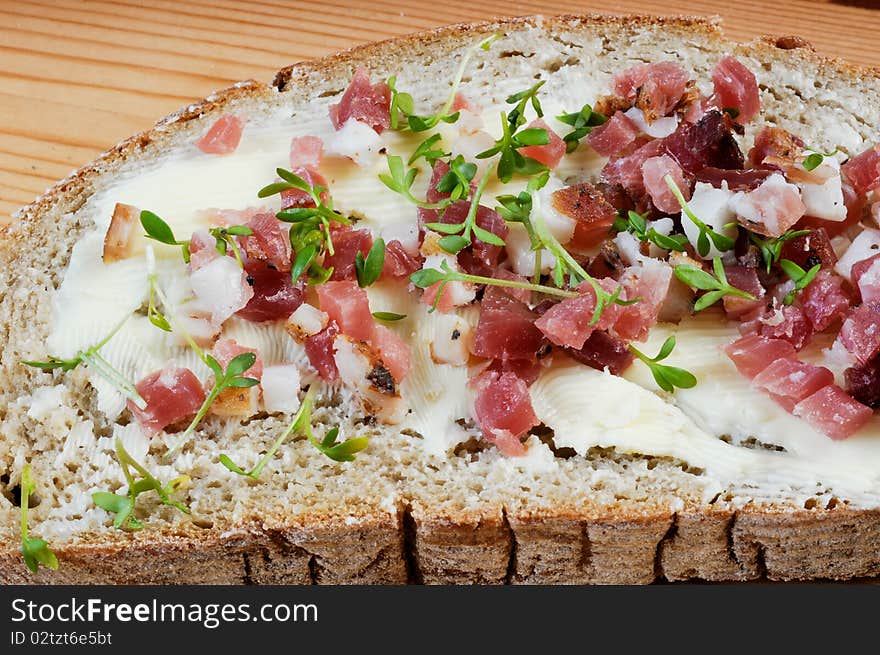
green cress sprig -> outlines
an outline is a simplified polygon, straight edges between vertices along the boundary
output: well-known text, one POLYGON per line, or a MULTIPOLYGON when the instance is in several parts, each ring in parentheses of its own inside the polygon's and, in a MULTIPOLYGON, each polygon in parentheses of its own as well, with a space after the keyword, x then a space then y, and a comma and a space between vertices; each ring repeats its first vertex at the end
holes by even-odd
POLYGON ((425 116, 414 115, 414 101, 411 94, 399 91, 396 87, 396 75, 388 78, 387 83, 391 92, 390 115, 390 128, 396 130, 409 129, 414 132, 422 132, 433 128, 441 122, 452 123, 458 120, 460 112, 450 112, 461 84, 467 66, 474 53, 479 49, 487 51, 494 42, 500 38, 500 34, 494 34, 468 48, 464 54, 452 82, 446 102, 437 113, 425 116))
POLYGON ((190 240, 177 240, 171 228, 163 219, 153 212, 146 210, 142 210, 140 216, 140 221, 145 233, 146 237, 166 245, 181 247, 181 252, 184 262, 189 263, 190 259, 190 240))
POLYGON ((588 281, 596 296, 597 302, 590 324, 596 324, 604 311, 610 304, 630 305, 640 301, 639 298, 624 301, 619 297, 623 287, 618 287, 612 294, 607 293, 593 277, 589 275, 571 255, 548 230, 540 213, 532 215, 532 194, 544 186, 550 177, 545 173, 534 177, 529 181, 526 190, 516 195, 503 195, 496 198, 501 205, 496 209, 505 220, 522 224, 528 233, 531 243, 531 249, 536 252, 536 268, 533 280, 536 284, 540 277, 540 253, 543 248, 549 251, 555 256, 555 263, 552 277, 555 284, 561 289, 566 286, 565 276, 568 275, 571 287, 583 281, 588 281))
POLYGON ((791 305, 798 293, 809 285, 813 280, 821 268, 821 263, 816 264, 807 271, 794 262, 786 259, 782 259, 779 264, 782 269, 794 283, 794 289, 787 293, 783 300, 783 305, 791 305))
POLYGON ((107 492, 96 492, 92 494, 93 502, 99 507, 115 515, 113 523, 114 528, 126 530, 140 530, 143 526, 142 522, 133 516, 138 497, 142 494, 154 490, 158 495, 161 503, 173 507, 186 514, 190 514, 190 509, 183 504, 171 500, 171 495, 188 484, 190 478, 185 475, 178 477, 163 485, 129 454, 123 446, 118 436, 115 441, 116 456, 121 466, 128 485, 128 492, 124 495, 107 492), (135 479, 130 469, 134 469, 139 474, 139 478, 135 479))
POLYGON ((47 542, 41 538, 29 536, 28 521, 29 499, 35 490, 35 485, 31 476, 31 467, 28 463, 22 471, 20 489, 21 494, 20 515, 21 551, 26 566, 33 573, 37 573, 40 564, 52 570, 58 570, 59 564, 56 555, 50 548, 47 542))
POLYGON ((331 428, 320 441, 315 436, 312 429, 312 412, 316 395, 316 386, 312 385, 307 392, 297 412, 288 428, 278 436, 266 453, 250 471, 245 471, 231 460, 226 454, 220 454, 219 461, 223 466, 234 473, 257 480, 264 469, 284 442, 294 433, 301 433, 305 435, 316 449, 331 459, 338 462, 346 462, 353 461, 357 453, 365 449, 369 443, 368 437, 359 437, 348 439, 342 442, 336 442, 339 432, 338 426, 331 428))
POLYGON ((713 261, 714 276, 700 268, 686 265, 676 266, 674 272, 677 278, 687 285, 707 292, 698 299, 694 306, 694 311, 698 312, 712 305, 724 297, 729 295, 755 301, 754 295, 730 285, 726 277, 721 259, 716 257, 713 261))
POLYGON ((365 259, 363 253, 358 251, 355 258, 355 268, 358 285, 362 288, 368 287, 377 281, 382 274, 385 257, 385 241, 381 238, 377 238, 373 243, 365 259))
POLYGON ((687 236, 680 234, 664 235, 656 231, 653 227, 648 229, 645 215, 640 214, 630 209, 625 217, 621 214, 615 219, 614 226, 618 231, 628 231, 636 236, 641 242, 652 243, 665 250, 683 252, 688 241, 687 236))
POLYGON ((440 134, 433 134, 421 142, 416 148, 406 163, 410 166, 416 163, 419 159, 424 158, 426 162, 429 166, 433 167, 437 160, 451 156, 451 153, 444 150, 440 147, 436 147, 442 138, 440 134))
POLYGON ((784 243, 797 237, 809 234, 810 230, 790 230, 779 236, 774 238, 763 238, 753 233, 749 233, 750 240, 759 248, 768 273, 771 271, 773 265, 779 260, 784 243))
POLYGON ((133 384, 126 379, 124 375, 112 366, 99 352, 118 332, 128 319, 127 317, 118 323, 104 339, 88 349, 78 351, 73 359, 62 359, 51 356, 47 361, 37 361, 23 360, 23 364, 44 370, 59 369, 66 372, 74 369, 83 364, 106 381, 121 394, 141 409, 146 408, 146 402, 140 395, 133 384))
POLYGON ((594 127, 604 124, 608 120, 606 116, 598 112, 593 111, 589 104, 585 104, 578 112, 572 113, 567 113, 557 116, 557 120, 574 128, 562 138, 566 144, 566 152, 569 153, 573 152, 578 148, 580 140, 589 134, 594 127))
POLYGON ((219 362, 211 355, 198 351, 203 361, 211 370, 214 374, 214 384, 199 410, 176 444, 165 453, 165 457, 174 457, 187 442, 194 431, 207 413, 210 407, 219 395, 227 388, 248 388, 259 384, 259 380, 249 377, 244 377, 244 373, 250 369, 256 363, 256 355, 251 352, 242 353, 236 356, 229 362, 224 370, 219 362))
POLYGON ((440 283, 433 307, 429 311, 433 312, 436 308, 443 290, 448 283, 457 281, 470 283, 521 289, 566 298, 572 298, 581 295, 574 291, 524 282, 466 274, 450 269, 446 260, 441 263, 441 270, 433 269, 421 269, 411 274, 409 278, 414 285, 421 288, 428 288, 435 284, 440 283))
POLYGON ((426 223, 425 228, 444 234, 438 243, 443 250, 451 254, 456 254, 466 247, 472 244, 472 235, 486 243, 502 247, 506 244, 501 238, 477 225, 476 218, 480 200, 489 181, 489 175, 487 171, 481 178, 471 199, 467 215, 462 223, 451 224, 436 222, 426 223))
POLYGON ((507 184, 515 174, 530 176, 547 170, 547 166, 532 158, 522 155, 518 150, 523 147, 545 145, 551 143, 546 128, 527 128, 517 131, 507 114, 502 111, 501 118, 503 134, 501 138, 495 142, 494 146, 476 155, 476 159, 488 159, 500 153, 496 170, 496 175, 501 182, 507 184))
MULTIPOLYGON (((173 246, 180 246, 183 259, 187 264, 190 260, 190 240, 177 240, 170 226, 160 217, 151 211, 143 210, 140 215, 140 221, 145 231, 145 236, 160 243, 173 246)), ((243 264, 241 254, 234 237, 239 236, 248 236, 253 234, 252 228, 241 225, 236 225, 225 227, 211 227, 208 231, 214 237, 216 242, 215 247, 220 254, 225 255, 228 249, 232 249, 239 266, 243 268, 243 264)))
POLYGON ((476 174, 477 168, 475 164, 468 162, 460 155, 449 162, 450 169, 436 185, 438 192, 449 194, 449 196, 433 203, 419 200, 412 195, 412 186, 419 172, 419 168, 407 168, 404 164, 402 157, 395 155, 387 155, 386 159, 389 171, 378 176, 385 186, 402 196, 415 205, 424 209, 443 210, 457 200, 467 198, 470 192, 470 183, 476 174))
POLYGON ((153 325, 166 332, 172 332, 172 327, 170 321, 159 308, 157 302, 159 298, 159 287, 158 276, 155 267, 155 254, 153 248, 148 245, 146 249, 147 278, 149 286, 147 314, 148 319, 153 325))
POLYGON ((837 153, 837 149, 828 153, 812 152, 805 157, 802 162, 803 168, 808 171, 813 171, 821 165, 826 157, 832 157, 837 153))
POLYGON ((711 248, 710 242, 720 251, 724 251, 731 250, 735 244, 735 239, 716 232, 708 226, 693 213, 679 188, 671 176, 668 173, 663 179, 666 184, 678 202, 683 212, 699 229, 699 234, 696 246, 699 254, 704 257, 708 254, 711 248))
POLYGON ((656 356, 651 358, 640 351, 630 344, 628 348, 636 357, 648 366, 656 382, 660 388, 669 393, 673 393, 676 387, 685 389, 694 387, 697 383, 696 377, 688 371, 681 368, 660 364, 662 360, 666 359, 672 352, 676 344, 675 336, 670 336, 665 340, 656 356))
POLYGON ((533 275, 533 283, 537 284, 540 282, 542 266, 541 259, 541 253, 545 246, 532 225, 530 218, 533 203, 532 194, 546 185, 549 180, 549 172, 544 172, 529 179, 526 189, 515 195, 508 194, 497 196, 495 200, 501 204, 495 210, 508 222, 519 223, 525 228, 531 243, 530 249, 535 253, 535 269, 533 275))
POLYGON ((334 251, 330 229, 332 223, 348 225, 352 222, 333 207, 333 202, 325 187, 318 185, 312 185, 296 174, 283 168, 279 168, 275 171, 282 181, 269 184, 258 192, 258 198, 265 198, 289 190, 299 190, 309 195, 315 207, 291 207, 280 211, 276 215, 279 220, 292 224, 290 231, 290 242, 295 254, 291 271, 291 277, 295 282, 304 272, 310 284, 320 284, 326 281, 332 273, 332 268, 324 268, 315 259, 326 251, 333 255, 334 251))

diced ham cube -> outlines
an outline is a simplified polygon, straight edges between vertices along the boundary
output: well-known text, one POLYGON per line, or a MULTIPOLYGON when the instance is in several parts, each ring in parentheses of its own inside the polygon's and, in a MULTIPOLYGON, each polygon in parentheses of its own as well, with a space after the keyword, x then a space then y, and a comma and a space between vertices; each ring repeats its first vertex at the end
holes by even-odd
POLYGON ((867 423, 873 415, 871 408, 864 405, 853 399, 842 389, 835 385, 829 385, 819 390, 796 405, 792 413, 806 421, 815 428, 835 440, 842 440, 848 438, 867 423))
POLYGON ((421 258, 414 256, 407 251, 399 240, 392 240, 386 243, 384 264, 381 279, 400 279, 407 278, 412 273, 420 269, 422 265, 421 258))
POLYGON ((594 330, 579 350, 569 349, 564 350, 568 355, 577 361, 598 370, 607 370, 614 375, 619 375, 631 365, 635 356, 629 349, 626 343, 603 330, 594 330))
POLYGON ((495 444, 505 456, 520 456, 525 454, 526 450, 520 438, 539 422, 534 412, 526 383, 515 374, 511 372, 498 373, 494 371, 484 373, 471 382, 477 390, 474 406, 475 417, 487 441, 495 444))
POLYGON ((356 280, 356 269, 355 262, 358 251, 365 259, 373 243, 372 235, 368 229, 359 230, 344 226, 340 228, 331 230, 331 236, 333 243, 334 253, 325 255, 323 264, 324 268, 334 268, 330 278, 335 281, 344 280, 356 280))
POLYGON ((810 230, 808 234, 797 236, 784 242, 780 254, 780 259, 787 259, 797 264, 805 270, 809 270, 817 263, 821 264, 823 269, 832 269, 837 263, 838 259, 835 253, 826 228, 819 227, 810 230))
MULTIPOLYGON (((801 139, 782 127, 765 126, 756 134, 753 146, 749 151, 748 156, 749 163, 753 166, 759 168, 764 166, 765 159, 795 161, 802 158, 802 154, 805 144, 801 139)), ((773 170, 780 170, 778 166, 768 164, 767 167, 773 170)))
POLYGON ((585 282, 579 289, 582 294, 575 298, 567 298, 551 307, 535 322, 535 326, 555 345, 567 347, 577 350, 583 347, 585 342, 597 326, 591 324, 596 304, 596 296, 592 287, 585 282))
POLYGON ((645 113, 647 121, 651 122, 671 112, 678 104, 685 92, 688 81, 688 76, 678 63, 668 61, 649 64, 638 64, 615 74, 612 80, 612 89, 614 93, 632 102, 645 113))
POLYGON ((200 139, 196 142, 196 146, 203 152, 207 154, 225 155, 233 153, 237 148, 240 142, 244 125, 243 121, 234 115, 225 114, 218 119, 200 139))
POLYGON ((252 322, 264 322, 285 319, 303 302, 304 294, 302 283, 294 286, 289 272, 285 272, 276 268, 265 261, 250 259, 245 263, 246 281, 252 285, 252 296, 244 308, 237 312, 238 316, 252 322))
POLYGON ((792 305, 778 307, 766 310, 763 314, 742 323, 739 327, 741 334, 759 334, 769 338, 782 339, 792 344, 796 350, 801 350, 811 339, 813 332, 812 326, 804 314, 802 308, 792 305))
POLYGON ((169 426, 192 416, 196 413, 204 402, 206 397, 203 387, 193 372, 186 368, 178 368, 170 365, 149 375, 136 384, 136 390, 146 403, 146 407, 142 411, 129 400, 128 408, 139 424, 150 434, 154 434, 169 426))
POLYGON ((359 287, 355 281, 329 281, 316 287, 321 311, 326 312, 330 319, 338 325, 341 332, 357 341, 369 342, 373 335, 375 327, 375 321, 370 310, 369 301, 365 290, 359 287))
POLYGON ((288 229, 283 227, 274 215, 270 213, 257 213, 245 225, 253 231, 252 235, 238 237, 241 248, 250 258, 263 260, 273 265, 276 269, 286 272, 291 270, 291 248, 288 229))
POLYGON ((562 138, 557 135, 545 122, 543 119, 539 118, 531 122, 527 127, 532 128, 545 129, 548 135, 550 141, 548 145, 532 146, 528 146, 518 149, 519 153, 526 157, 529 157, 545 165, 550 169, 554 169, 559 163, 566 151, 566 145, 562 138))
POLYGON ((394 331, 383 325, 376 325, 370 342, 371 347, 379 356, 384 366, 391 374, 397 383, 403 382, 410 369, 410 350, 408 344, 394 331))
POLYGON ((641 341, 646 338, 651 328, 657 323, 660 311, 667 296, 672 276, 672 269, 667 263, 656 260, 646 259, 643 264, 626 269, 620 279, 620 283, 624 288, 625 300, 640 298, 639 302, 629 305, 619 306, 619 314, 611 331, 621 339, 641 341))
POLYGON ((623 112, 616 112, 610 119, 603 124, 593 129, 587 137, 587 141, 598 154, 608 157, 618 154, 632 144, 639 135, 640 131, 633 121, 626 117, 623 112))
POLYGON ((834 383, 834 375, 829 369, 799 361, 793 358, 787 357, 775 360, 754 377, 752 384, 757 388, 766 392, 778 403, 788 411, 792 412, 797 403, 824 387, 834 383))
POLYGON ((294 137, 291 141, 290 152, 289 157, 291 169, 303 168, 318 169, 321 163, 323 154, 323 142, 321 138, 316 136, 302 136, 300 137, 294 137))
POLYGON ((741 374, 750 379, 762 372, 765 368, 775 361, 782 358, 793 358, 796 352, 792 344, 785 340, 770 338, 758 335, 746 335, 724 347, 724 350, 741 374))
POLYGON ((761 307, 764 303, 765 290, 758 277, 757 268, 738 265, 724 267, 726 277, 730 285, 754 296, 756 300, 751 300, 730 295, 723 296, 723 305, 727 317, 735 320, 761 307))
POLYGON ((584 182, 557 190, 551 194, 552 208, 558 213, 571 218, 575 221, 574 229, 569 244, 572 249, 582 251, 592 248, 604 241, 608 236, 616 215, 616 210, 596 187, 591 184, 584 182))
POLYGON ((850 295, 843 287, 843 279, 822 268, 813 280, 800 294, 801 307, 804 315, 812 326, 815 332, 822 332, 841 319, 845 317, 851 303, 850 295))
POLYGON ((492 359, 498 358, 513 359, 532 359, 543 344, 543 336, 535 324, 537 317, 524 303, 516 300, 497 287, 487 287, 481 305, 472 351, 477 356, 492 359))
POLYGON ((670 155, 662 155, 645 160, 642 166, 643 183, 655 207, 661 211, 668 214, 681 212, 681 207, 664 179, 669 175, 681 191, 687 201, 690 196, 690 186, 677 162, 670 155))
POLYGON ((219 339, 214 345, 211 352, 212 355, 225 371, 229 363, 237 356, 246 353, 253 353, 256 357, 255 363, 242 375, 260 380, 263 373, 263 364, 258 350, 241 346, 234 339, 219 339))
POLYGON ((694 175, 706 167, 734 170, 743 168, 744 158, 732 130, 733 123, 728 115, 715 110, 706 112, 696 123, 682 123, 674 133, 663 139, 661 144, 662 150, 673 157, 687 174, 694 175))
POLYGON ((844 378, 847 392, 856 400, 875 409, 880 407, 880 361, 876 358, 865 364, 847 368, 844 372, 844 378))
POLYGON ((390 126, 390 108, 391 92, 385 81, 372 84, 367 69, 361 66, 357 69, 350 85, 345 92, 339 102, 330 106, 329 113, 332 124, 338 130, 351 118, 367 124, 379 134, 390 126))
POLYGON ((732 56, 726 56, 712 69, 712 77, 714 85, 714 93, 709 100, 709 104, 720 109, 736 109, 739 113, 735 121, 743 124, 749 121, 760 112, 760 99, 757 81, 753 73, 745 66, 732 56))
POLYGON ((631 199, 642 199, 646 194, 641 167, 647 159, 665 153, 665 139, 653 139, 646 141, 640 141, 638 146, 630 152, 625 151, 618 156, 613 157, 603 168, 602 173, 603 180, 612 185, 618 185, 623 188, 631 199))
POLYGON ((880 186, 880 144, 871 147, 848 161, 841 169, 858 195, 863 196, 869 191, 880 186))
POLYGON ((216 241, 207 230, 201 229, 196 231, 191 235, 189 248, 190 256, 190 272, 195 271, 222 256, 216 249, 216 241))
POLYGON ((308 359, 323 380, 327 382, 332 382, 338 379, 339 374, 335 361, 335 339, 340 330, 335 323, 331 323, 321 331, 304 339, 304 346, 308 359))
POLYGON ((871 361, 880 351, 880 301, 869 301, 854 309, 846 319, 837 338, 849 353, 853 355, 859 364, 864 365, 871 361))

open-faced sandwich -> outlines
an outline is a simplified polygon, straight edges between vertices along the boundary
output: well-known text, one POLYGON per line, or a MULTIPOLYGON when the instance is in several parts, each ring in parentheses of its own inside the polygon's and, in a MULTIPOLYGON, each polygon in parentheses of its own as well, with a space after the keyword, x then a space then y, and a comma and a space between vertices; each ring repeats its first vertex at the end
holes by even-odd
POLYGON ((0 577, 3 581, 164 583, 415 582, 649 582, 659 578, 712 580, 850 578, 880 574, 880 258, 880 81, 876 72, 822 59, 796 37, 733 45, 711 23, 688 19, 561 17, 458 26, 366 47, 282 70, 271 87, 248 81, 207 99, 121 144, 26 208, 1 241, 0 577))

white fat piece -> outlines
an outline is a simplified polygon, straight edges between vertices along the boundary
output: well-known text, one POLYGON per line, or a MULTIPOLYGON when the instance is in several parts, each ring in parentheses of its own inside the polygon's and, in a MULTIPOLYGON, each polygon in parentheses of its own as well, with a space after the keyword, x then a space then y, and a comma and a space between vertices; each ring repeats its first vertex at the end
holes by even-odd
MULTIPOLYGON (((726 182, 722 182, 722 188, 716 188, 707 183, 697 182, 692 196, 687 204, 693 214, 715 232, 732 238, 736 236, 736 226, 724 227, 732 223, 736 224, 736 213, 729 203, 735 194, 728 189, 726 182)), ((681 218, 682 227, 689 241, 696 250, 700 233, 699 227, 682 211, 681 218)), ((703 259, 708 260, 722 256, 723 252, 717 249, 711 241, 709 251, 704 255, 700 255, 703 259)))
POLYGON ((399 424, 407 412, 406 404, 397 389, 394 394, 387 393, 378 387, 376 381, 369 378, 374 369, 374 364, 363 345, 355 342, 343 334, 334 339, 334 358, 340 378, 361 400, 367 412, 374 415, 386 424, 399 424))
MULTIPOLYGON (((813 171, 818 178, 826 180, 821 183, 798 183, 801 193, 801 197, 806 209, 806 215, 834 222, 843 222, 847 216, 847 209, 844 201, 840 171, 840 165, 835 157, 824 157, 821 164, 813 171)), ((815 154, 807 151, 806 155, 815 154)))
POLYGON ((334 133, 325 141, 324 148, 325 155, 349 158, 360 166, 365 167, 372 167, 380 156, 380 151, 383 147, 382 137, 374 131, 370 126, 360 121, 350 118, 334 133))
POLYGON ((736 215, 752 223, 764 225, 770 234, 781 234, 783 228, 779 223, 779 216, 773 203, 765 202, 758 205, 754 195, 759 189, 763 192, 774 191, 778 194, 774 199, 785 198, 787 194, 792 193, 800 197, 801 193, 797 185, 792 184, 786 180, 784 176, 778 173, 774 173, 761 183, 760 187, 752 192, 740 191, 733 194, 729 201, 729 207, 736 215))
POLYGON ((641 131, 649 136, 656 138, 663 138, 670 135, 677 129, 679 122, 678 115, 659 118, 650 123, 646 121, 643 111, 635 106, 624 112, 624 113, 641 131))
POLYGON ((409 254, 414 256, 418 254, 419 248, 419 237, 418 222, 408 219, 400 222, 391 222, 382 225, 379 229, 379 235, 387 243, 397 240, 409 254))
POLYGON ((190 280, 193 291, 200 302, 211 314, 213 322, 219 324, 244 307, 253 296, 254 290, 247 282, 245 273, 234 258, 221 255, 191 273, 190 280))
POLYGON ((875 255, 880 254, 880 230, 866 228, 860 233, 856 237, 840 258, 835 267, 835 271, 840 275, 846 279, 851 279, 851 270, 854 264, 875 255))
POLYGON ((301 375, 298 367, 293 364, 283 364, 264 367, 261 382, 264 409, 269 412, 283 412, 292 413, 298 410, 300 403, 298 394, 301 386, 301 375))
POLYGON ((287 327, 289 332, 296 338, 301 340, 314 335, 322 331, 327 325, 329 321, 329 316, 324 312, 310 304, 306 303, 302 303, 291 315, 287 321, 287 327))
MULTIPOLYGON (((514 272, 525 277, 531 277, 535 271, 537 251, 532 250, 531 240, 525 227, 519 224, 510 224, 508 234, 505 240, 505 248, 514 272)), ((552 252, 546 249, 541 249, 541 273, 549 273, 556 264, 556 259, 552 252)))
POLYGON ((570 241, 574 233, 576 225, 575 219, 556 210, 553 205, 552 194, 566 186, 557 178, 551 176, 546 185, 533 194, 532 214, 540 215, 548 232, 563 245, 570 241))

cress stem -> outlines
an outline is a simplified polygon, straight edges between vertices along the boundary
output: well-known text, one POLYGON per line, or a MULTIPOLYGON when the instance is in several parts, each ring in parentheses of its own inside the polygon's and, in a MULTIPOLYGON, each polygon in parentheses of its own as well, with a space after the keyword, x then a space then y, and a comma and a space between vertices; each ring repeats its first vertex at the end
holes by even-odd
POLYGON ((484 277, 451 271, 447 275, 447 281, 458 281, 504 287, 518 288, 545 294, 569 298, 577 297, 581 295, 574 291, 571 291, 525 282, 484 277))
POLYGON ((169 458, 177 454, 186 443, 198 425, 207 413, 211 405, 222 390, 222 381, 216 381, 211 391, 200 408, 198 412, 181 437, 177 444, 167 451, 163 457, 169 458))
POLYGON ((103 378, 123 395, 134 403, 141 410, 146 409, 147 403, 132 384, 96 351, 96 347, 85 351, 80 351, 77 355, 81 361, 103 378))

